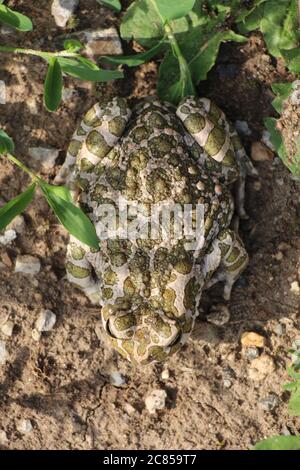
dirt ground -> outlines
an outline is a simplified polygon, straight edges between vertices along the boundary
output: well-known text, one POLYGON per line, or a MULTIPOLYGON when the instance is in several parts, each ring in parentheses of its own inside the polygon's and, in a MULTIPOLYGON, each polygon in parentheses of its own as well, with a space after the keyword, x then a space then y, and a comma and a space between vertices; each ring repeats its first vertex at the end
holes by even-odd
MULTIPOLYGON (((231 314, 230 322, 220 328, 199 320, 190 340, 181 351, 165 364, 136 369, 115 353, 102 339, 99 308, 93 307, 85 297, 65 280, 64 258, 68 236, 39 194, 24 215, 26 229, 8 246, 0 246, 0 314, 8 314, 15 327, 10 338, 0 332, 0 340, 5 341, 8 354, 7 363, 0 365, 0 432, 5 431, 7 439, 2 440, 1 449, 247 449, 263 437, 281 433, 300 433, 300 422, 287 415, 288 393, 282 390, 282 384, 288 381, 286 366, 289 361, 288 349, 299 334, 299 296, 296 281, 300 281, 300 186, 276 156, 272 161, 254 162, 260 176, 247 180, 246 206, 250 219, 241 223, 241 233, 250 257, 249 266, 234 288, 229 307, 231 314), (259 357, 268 356, 271 367, 260 376, 254 371, 250 356, 241 347, 240 337, 244 331, 255 331, 265 337, 265 345, 259 357), (57 316, 56 326, 37 341, 31 337, 34 324, 42 308, 53 310, 57 316), (13 272, 17 254, 30 254, 40 258, 41 271, 33 276, 13 272), (146 408, 144 399, 156 388, 167 392, 166 407, 152 415, 146 408), (277 394, 277 405, 271 410, 266 410, 261 402, 271 394, 277 394), (111 384, 111 374, 117 371, 125 378, 121 387, 111 384), (23 433, 19 426, 23 419, 29 419, 33 429, 23 433)), ((72 133, 81 116, 96 100, 109 93, 132 97, 155 92, 157 65, 152 63, 135 71, 126 72, 126 79, 117 83, 97 86, 95 90, 78 81, 66 80, 66 87, 73 89, 72 97, 67 99, 56 113, 48 113, 43 106, 42 91, 45 66, 39 59, 1 56, 0 79, 5 81, 7 89, 7 105, 0 105, 0 123, 16 142, 16 155, 51 183, 58 171, 72 133), (60 148, 56 167, 46 172, 28 156, 28 148, 36 146, 60 148)), ((224 45, 216 66, 198 92, 213 98, 233 121, 246 120, 252 135, 242 137, 247 150, 262 136, 263 118, 272 114, 270 84, 288 79, 283 64, 268 56, 262 38, 254 33, 244 45, 224 45)), ((56 48, 62 31, 56 27, 50 12, 50 1, 8 1, 32 18, 35 26, 33 33, 0 35, 1 43, 13 43, 47 50, 56 48)), ((117 16, 95 4, 93 0, 81 0, 77 15, 80 20, 76 30, 117 24, 117 16)), ((1 159, 0 164, 0 196, 2 201, 8 201, 26 187, 28 177, 1 159)), ((203 311, 220 300, 220 289, 216 287, 203 296, 203 311)))

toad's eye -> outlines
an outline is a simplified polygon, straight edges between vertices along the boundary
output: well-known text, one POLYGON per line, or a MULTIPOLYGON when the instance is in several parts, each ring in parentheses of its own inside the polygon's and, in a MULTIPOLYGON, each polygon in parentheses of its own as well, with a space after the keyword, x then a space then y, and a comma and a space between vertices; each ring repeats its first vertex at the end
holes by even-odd
POLYGON ((174 346, 174 345, 178 344, 182 336, 181 332, 180 330, 177 334, 168 345, 170 347, 174 346))

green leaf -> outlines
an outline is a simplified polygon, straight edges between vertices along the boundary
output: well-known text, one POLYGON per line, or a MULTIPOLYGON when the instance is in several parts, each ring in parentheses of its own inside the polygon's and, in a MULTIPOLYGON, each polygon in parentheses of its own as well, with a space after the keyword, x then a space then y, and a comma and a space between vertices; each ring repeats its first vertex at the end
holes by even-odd
POLYGON ((0 129, 0 154, 11 153, 11 155, 14 151, 14 143, 10 136, 2 129, 0 129))
POLYGON ((147 0, 139 0, 133 2, 127 10, 123 18, 120 28, 121 37, 125 40, 130 40, 134 38, 136 40, 142 45, 146 47, 151 47, 154 45, 164 37, 164 31, 162 19, 152 3, 147 0))
POLYGON ((49 185, 42 184, 41 187, 43 193, 48 203, 53 210, 58 219, 67 230, 76 238, 82 242, 96 249, 99 249, 99 242, 95 228, 90 219, 85 215, 81 209, 62 197, 62 194, 58 195, 56 187, 49 185))
POLYGON ((157 90, 159 97, 163 100, 168 101, 174 104, 178 104, 181 99, 186 96, 195 94, 195 89, 191 77, 189 69, 187 64, 180 67, 179 63, 173 52, 169 52, 161 64, 159 71, 159 77, 157 85, 157 90))
POLYGON ((62 93, 63 82, 61 68, 59 62, 56 58, 51 58, 49 64, 44 86, 44 101, 46 106, 49 111, 56 111, 59 106, 61 101, 62 93))
POLYGON ((287 65, 290 71, 295 73, 298 74, 300 73, 300 48, 298 47, 288 50, 281 50, 281 54, 287 63, 287 65))
POLYGON ((18 12, 12 10, 4 5, 0 4, 0 21, 20 31, 31 31, 33 27, 31 20, 26 16, 18 12))
POLYGON ((81 57, 75 59, 60 57, 57 59, 60 65, 63 72, 75 78, 78 78, 82 80, 92 81, 99 82, 103 81, 104 82, 115 79, 123 78, 123 73, 119 71, 102 70, 97 67, 97 65, 87 59, 81 57))
POLYGON ((298 11, 297 0, 258 0, 247 15, 242 13, 237 20, 241 32, 251 31, 259 28, 263 34, 269 52, 276 57, 282 56, 282 50, 288 50, 299 46, 300 34, 298 26, 298 11))
POLYGON ((276 150, 279 156, 283 162, 294 175, 298 178, 300 178, 300 154, 289 157, 286 151, 284 144, 283 138, 281 134, 276 127, 276 122, 277 122, 275 118, 266 118, 264 121, 265 125, 270 133, 270 139, 276 150))
POLYGON ((113 64, 123 64, 129 67, 133 67, 138 66, 150 60, 162 50, 165 40, 163 39, 152 48, 144 52, 132 55, 126 56, 102 56, 101 59, 105 62, 113 64))
POLYGON ((72 196, 70 191, 67 187, 63 186, 57 186, 48 184, 43 182, 42 185, 43 186, 49 191, 53 193, 65 201, 72 203, 73 203, 73 201, 72 196))
POLYGON ((173 20, 178 19, 185 16, 194 8, 195 0, 171 0, 173 1, 167 0, 150 0, 156 4, 156 7, 164 21, 169 21, 173 20))
POLYGON ((207 74, 214 64, 218 53, 221 42, 232 40, 240 42, 247 40, 242 36, 237 34, 230 30, 216 33, 212 32, 204 38, 199 35, 197 30, 187 35, 184 42, 180 42, 180 47, 185 58, 188 59, 187 66, 189 72, 184 75, 184 70, 180 65, 177 58, 172 51, 168 52, 161 64, 159 71, 159 77, 157 86, 158 94, 161 99, 177 104, 184 95, 195 94, 194 85, 207 78, 207 74), (197 41, 200 41, 199 46, 197 41))
POLYGON ((296 386, 298 387, 292 391, 292 394, 288 404, 288 411, 291 416, 300 416, 300 384, 296 386))
POLYGON ((122 7, 121 8, 121 4, 119 0, 97 0, 97 2, 113 9, 118 12, 120 12, 122 7))
POLYGON ((210 36, 208 40, 204 43, 200 49, 195 55, 189 62, 189 66, 195 83, 198 83, 203 80, 206 80, 207 74, 211 69, 215 63, 219 50, 221 43, 229 41, 242 42, 246 41, 245 37, 235 33, 230 30, 218 32, 210 36))
POLYGON ((278 83, 276 84, 272 84, 271 88, 272 88, 273 92, 277 95, 275 99, 272 101, 272 105, 276 111, 280 114, 282 112, 283 106, 284 101, 288 98, 292 90, 292 83, 278 83))
POLYGON ((255 445, 254 450, 300 450, 300 436, 274 436, 267 439, 263 440, 255 445))
POLYGON ((0 208, 0 230, 2 230, 19 214, 24 211, 33 198, 35 190, 35 184, 30 185, 24 192, 20 194, 16 197, 0 208))
POLYGON ((63 44, 65 49, 69 51, 70 52, 74 52, 72 53, 78 52, 84 48, 84 46, 79 40, 75 39, 66 39, 63 44))
POLYGON ((265 118, 264 122, 266 127, 270 134, 270 139, 276 150, 279 156, 284 160, 285 160, 286 156, 286 152, 284 146, 283 139, 281 133, 277 130, 276 125, 276 120, 277 119, 269 117, 271 118, 265 118))

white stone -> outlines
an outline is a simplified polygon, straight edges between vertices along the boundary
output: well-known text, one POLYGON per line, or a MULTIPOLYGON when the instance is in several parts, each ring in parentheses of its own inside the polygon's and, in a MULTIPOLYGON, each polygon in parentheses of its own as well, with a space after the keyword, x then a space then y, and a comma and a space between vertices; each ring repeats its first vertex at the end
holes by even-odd
POLYGON ((18 255, 16 259, 15 268, 15 272, 19 272, 23 273, 32 274, 32 275, 36 274, 40 271, 41 265, 40 261, 38 258, 31 255, 18 255))
POLYGON ((13 331, 14 327, 14 323, 10 320, 1 326, 1 332, 5 335, 9 337, 12 336, 13 331))
POLYGON ((147 396, 145 400, 145 404, 147 409, 150 414, 155 414, 157 410, 162 410, 165 406, 165 402, 167 395, 166 391, 161 389, 155 389, 147 396))
POLYGON ((3 246, 9 245, 15 238, 16 240, 17 235, 15 230, 9 230, 11 229, 7 230, 6 230, 3 235, 0 235, 0 244, 5 245, 3 246))
POLYGON ((19 234, 23 233, 25 229, 25 221, 23 216, 21 215, 17 215, 10 223, 7 227, 7 229, 13 230, 19 234))
POLYGON ((42 310, 40 313, 38 318, 35 323, 36 330, 39 332, 50 331, 54 326, 56 322, 56 314, 54 313, 50 310, 42 310))
POLYGON ((36 329, 34 328, 32 331, 31 335, 32 337, 35 341, 39 341, 41 337, 41 333, 36 329))
POLYGON ((79 0, 53 0, 51 8, 51 13, 54 18, 57 25, 58 26, 64 28, 69 20, 72 16, 79 3, 79 0))
POLYGON ((261 140, 264 144, 274 152, 277 150, 275 148, 271 141, 271 136, 269 131, 265 129, 264 128, 261 140))
POLYGON ((169 371, 168 369, 164 369, 161 374, 162 381, 163 380, 168 380, 170 376, 169 371))
POLYGON ((0 80, 0 104, 6 104, 6 86, 4 81, 2 80, 0 80))
POLYGON ((235 127, 237 131, 243 134, 248 136, 251 135, 252 132, 248 125, 247 121, 236 120, 235 123, 235 127))
POLYGON ((2 25, 0 31, 0 33, 4 35, 15 34, 15 29, 11 27, 8 25, 2 25))
POLYGON ((49 170, 53 168, 55 164, 55 162, 59 154, 59 150, 54 148, 32 147, 30 147, 28 151, 29 154, 31 158, 40 163, 41 163, 42 168, 45 170, 49 170))
POLYGON ((7 435, 5 431, 4 430, 0 430, 0 443, 1 445, 5 445, 8 441, 7 435))
POLYGON ((0 365, 3 364, 5 364, 7 357, 7 353, 6 346, 5 342, 0 340, 0 365))
POLYGON ((76 92, 77 91, 71 88, 63 88, 62 95, 62 100, 67 102, 71 100, 73 96, 76 92))
POLYGON ((32 424, 30 420, 28 419, 21 419, 17 424, 17 430, 22 434, 28 434, 32 429, 32 424))
POLYGON ((115 371, 110 374, 110 383, 115 386, 118 387, 122 387, 126 382, 124 378, 123 377, 120 372, 116 371, 115 371))
POLYGON ((94 30, 87 30, 72 34, 67 36, 69 38, 74 38, 78 40, 85 45, 85 52, 90 59, 93 59, 103 55, 122 55, 123 53, 122 46, 117 29, 113 26, 108 28, 101 28, 94 30))
POLYGON ((291 292, 298 294, 299 294, 300 290, 300 287, 298 281, 295 281, 291 283, 291 287, 290 288, 291 292))

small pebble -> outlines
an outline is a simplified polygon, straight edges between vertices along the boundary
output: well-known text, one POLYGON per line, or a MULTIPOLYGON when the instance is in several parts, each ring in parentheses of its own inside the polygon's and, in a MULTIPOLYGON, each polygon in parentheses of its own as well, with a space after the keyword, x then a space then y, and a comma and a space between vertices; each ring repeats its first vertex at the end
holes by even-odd
POLYGON ((72 88, 63 88, 62 95, 62 100, 67 102, 71 100, 73 96, 76 92, 76 90, 72 88))
POLYGON ((5 445, 8 441, 7 435, 5 431, 4 430, 0 430, 0 445, 5 445))
POLYGON ((232 382, 228 379, 224 379, 223 382, 224 389, 225 388, 230 388, 232 386, 232 382))
POLYGON ((73 33, 68 35, 67 38, 77 39, 85 45, 85 53, 89 59, 96 59, 102 55, 120 55, 123 53, 122 46, 119 35, 117 29, 113 26, 112 26, 108 28, 100 28, 92 30, 87 30, 73 33))
POLYGON ((54 18, 56 25, 63 28, 67 25, 67 23, 74 13, 76 8, 77 8, 79 1, 80 0, 53 0, 51 8, 51 13, 54 18))
POLYGON ((33 427, 31 421, 28 419, 21 419, 17 424, 17 430, 22 434, 26 434, 30 433, 33 427))
POLYGON ((294 293, 299 294, 300 290, 300 287, 298 281, 295 281, 291 283, 290 291, 294 293))
POLYGON ((286 325, 279 323, 276 326, 275 324, 274 331, 277 336, 283 336, 286 332, 286 325))
POLYGON ((133 415, 136 411, 136 410, 131 404, 127 403, 124 404, 124 409, 128 415, 133 415))
POLYGON ((150 414, 155 414, 157 410, 161 410, 161 409, 165 408, 165 403, 167 396, 167 394, 165 390, 159 389, 155 389, 147 396, 145 400, 145 404, 147 409, 150 414))
POLYGON ((261 381, 265 379, 268 375, 272 374, 275 370, 275 366, 274 361, 269 355, 265 354, 253 360, 250 365, 249 370, 249 375, 250 379, 257 381, 261 381))
POLYGON ((41 164, 42 168, 46 171, 50 170, 55 166, 55 162, 59 154, 59 150, 54 148, 32 147, 30 147, 28 151, 30 157, 41 164))
POLYGON ((126 382, 124 378, 119 371, 115 371, 110 374, 110 383, 115 386, 118 387, 122 387, 126 382))
POLYGON ((262 409, 266 411, 271 411, 275 409, 278 406, 279 402, 279 397, 274 393, 270 393, 268 396, 261 400, 260 401, 259 403, 262 409))
POLYGON ((237 131, 243 134, 248 136, 252 133, 247 121, 236 120, 235 123, 235 127, 237 131))
POLYGON ((163 380, 168 380, 170 376, 169 371, 168 369, 164 369, 161 374, 162 381, 163 380))
POLYGON ((6 323, 1 326, 1 332, 5 335, 9 337, 11 337, 13 333, 14 325, 15 324, 11 321, 7 321, 6 323))
POLYGON ((276 260, 276 261, 280 261, 282 260, 284 256, 282 252, 280 251, 279 250, 276 254, 272 255, 272 258, 276 260))
POLYGON ((270 134, 268 130, 264 129, 263 134, 261 140, 268 148, 274 152, 275 152, 275 148, 272 143, 270 134))
POLYGON ((220 326, 224 325, 229 322, 230 318, 230 312, 227 306, 225 305, 220 305, 222 304, 213 306, 206 318, 208 322, 209 322, 215 325, 220 326))
POLYGON ((4 341, 0 340, 0 365, 3 364, 5 364, 7 358, 7 354, 6 345, 4 341))
POLYGON ((8 25, 2 25, 0 31, 1 34, 4 35, 15 34, 15 29, 11 27, 8 25))
POLYGON ((245 332, 244 334, 243 332, 241 339, 241 343, 243 347, 252 347, 263 348, 265 344, 265 338, 261 335, 255 332, 245 332))
POLYGON ((15 230, 6 230, 3 234, 2 236, 0 233, 0 244, 5 245, 3 246, 9 245, 12 241, 16 239, 17 235, 15 230))
POLYGON ((251 156, 252 160, 261 162, 264 161, 272 161, 274 157, 274 154, 272 150, 267 147, 266 146, 263 142, 253 142, 251 148, 251 156))
POLYGON ((56 322, 56 314, 51 311, 52 310, 46 310, 46 309, 41 311, 35 323, 35 327, 37 331, 41 332, 50 331, 54 326, 56 322))
POLYGON ((253 187, 255 191, 260 191, 262 187, 262 185, 260 181, 256 180, 255 182, 254 180, 253 187))
POLYGON ((39 341, 41 337, 41 333, 37 330, 34 328, 32 331, 31 335, 32 337, 35 341, 39 341))
POLYGON ((9 229, 13 230, 19 234, 23 233, 25 229, 25 221, 23 216, 21 215, 17 215, 10 223, 7 227, 7 229, 9 229))
POLYGON ((248 347, 247 349, 246 347, 245 354, 246 358, 251 361, 258 357, 259 357, 259 349, 255 347, 248 347))
POLYGON ((41 265, 40 261, 37 257, 29 255, 18 255, 16 259, 15 268, 15 272, 19 272, 33 275, 38 273, 40 271, 41 265))

